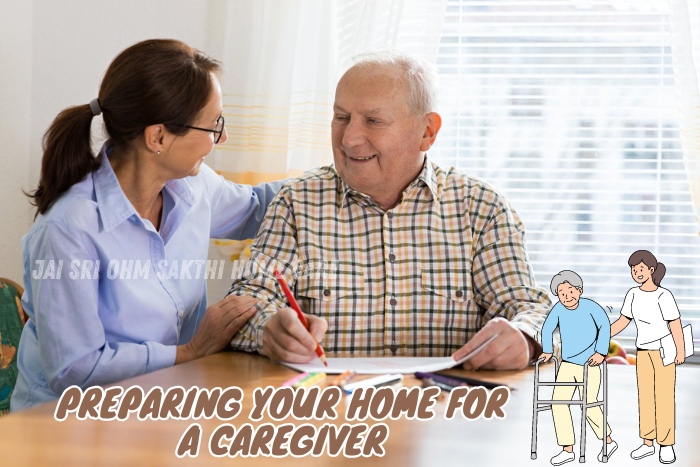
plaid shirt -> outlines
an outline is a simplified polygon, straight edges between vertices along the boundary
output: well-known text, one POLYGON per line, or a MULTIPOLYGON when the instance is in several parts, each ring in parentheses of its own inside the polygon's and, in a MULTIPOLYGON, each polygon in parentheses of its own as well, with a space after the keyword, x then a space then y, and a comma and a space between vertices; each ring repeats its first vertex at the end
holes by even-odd
POLYGON ((426 159, 423 171, 406 189, 399 204, 387 212, 369 197, 348 187, 332 167, 319 168, 286 184, 271 203, 264 221, 251 248, 252 269, 234 282, 229 293, 255 296, 261 299, 257 313, 232 340, 232 347, 249 351, 261 351, 263 327, 278 308, 288 306, 286 298, 271 272, 276 268, 284 274, 303 311, 327 319, 329 328, 321 344, 329 357, 398 355, 403 356, 448 356, 462 346, 493 317, 504 317, 526 334, 534 337, 540 330, 551 304, 547 292, 536 285, 524 244, 524 225, 502 196, 484 182, 450 170, 446 171, 426 159))

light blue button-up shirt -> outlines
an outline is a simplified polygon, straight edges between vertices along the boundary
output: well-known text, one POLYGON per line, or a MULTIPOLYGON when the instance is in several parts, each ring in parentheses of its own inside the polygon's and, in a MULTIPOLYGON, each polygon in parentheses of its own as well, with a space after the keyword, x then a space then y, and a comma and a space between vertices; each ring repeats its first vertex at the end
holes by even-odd
POLYGON ((610 342, 610 322, 608 316, 600 305, 593 300, 581 298, 576 309, 570 311, 559 302, 551 309, 542 327, 542 345, 544 353, 553 353, 553 333, 558 325, 561 339, 562 361, 584 365, 595 352, 607 356, 610 342))
POLYGON ((191 339, 206 308, 206 263, 210 238, 246 239, 254 236, 264 216, 267 206, 281 186, 279 182, 252 187, 228 182, 204 164, 198 175, 167 182, 163 190, 163 207, 160 232, 147 220, 141 218, 123 192, 107 158, 110 149, 106 144, 99 156, 100 167, 66 192, 37 220, 23 240, 24 282, 26 289, 21 302, 29 318, 22 335, 18 351, 19 377, 10 403, 13 411, 58 398, 62 391, 73 384, 83 388, 110 383, 174 365, 177 345, 186 343, 191 339))

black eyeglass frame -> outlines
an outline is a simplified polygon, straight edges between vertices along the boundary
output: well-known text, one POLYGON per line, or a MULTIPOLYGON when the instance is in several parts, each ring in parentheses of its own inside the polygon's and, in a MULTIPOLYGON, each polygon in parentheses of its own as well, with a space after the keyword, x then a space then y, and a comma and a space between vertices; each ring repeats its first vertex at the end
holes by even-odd
POLYGON ((216 127, 219 127, 219 123, 222 125, 220 130, 213 129, 215 130, 188 125, 177 125, 186 128, 193 129, 201 131, 211 132, 215 134, 214 144, 218 144, 220 140, 224 130, 225 126, 225 120, 223 115, 220 115, 216 122, 216 127))

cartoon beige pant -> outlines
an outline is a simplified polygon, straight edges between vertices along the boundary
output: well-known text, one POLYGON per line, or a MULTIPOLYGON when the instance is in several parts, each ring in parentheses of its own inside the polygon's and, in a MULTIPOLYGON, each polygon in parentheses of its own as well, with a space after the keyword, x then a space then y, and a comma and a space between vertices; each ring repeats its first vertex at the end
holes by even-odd
POLYGON ((647 439, 656 439, 659 445, 673 445, 675 441, 675 384, 676 372, 674 363, 666 366, 663 365, 659 350, 637 350, 637 372, 640 431, 640 437, 647 439))
MULTIPOLYGON (((569 405, 561 404, 552 404, 552 412, 557 440, 559 446, 567 446, 575 444, 574 428, 569 405)), ((562 362, 555 382, 583 382, 584 366, 566 362, 562 362)), ((588 366, 587 403, 596 402, 601 382, 601 373, 600 366, 588 366)), ((587 409, 587 420, 599 439, 603 439, 603 414, 600 405, 587 409)), ((555 386, 551 400, 571 400, 577 387, 573 386, 555 386)), ((582 398, 582 387, 579 387, 579 398, 582 398)), ((611 428, 607 425, 607 434, 611 434, 611 428)))

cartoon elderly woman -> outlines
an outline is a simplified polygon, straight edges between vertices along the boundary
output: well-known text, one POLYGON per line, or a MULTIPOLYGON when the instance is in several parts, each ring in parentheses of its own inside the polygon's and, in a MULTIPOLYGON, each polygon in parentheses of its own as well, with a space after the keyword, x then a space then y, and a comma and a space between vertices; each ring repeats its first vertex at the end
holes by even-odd
POLYGON ((621 311, 621 317, 611 325, 611 336, 618 334, 634 319, 637 330, 637 372, 640 436, 644 443, 630 454, 633 459, 640 459, 654 454, 655 450, 653 440, 656 439, 659 446, 659 459, 661 463, 671 463, 675 461, 675 454, 673 448, 675 433, 675 389, 676 365, 684 363, 685 355, 679 309, 671 292, 659 285, 666 272, 664 264, 658 261, 650 251, 638 250, 631 255, 628 261, 633 279, 641 286, 631 288, 626 295, 621 311), (674 362, 666 366, 662 362, 660 339, 671 333, 677 352, 674 362))

